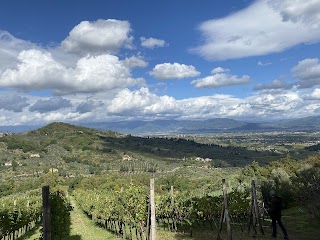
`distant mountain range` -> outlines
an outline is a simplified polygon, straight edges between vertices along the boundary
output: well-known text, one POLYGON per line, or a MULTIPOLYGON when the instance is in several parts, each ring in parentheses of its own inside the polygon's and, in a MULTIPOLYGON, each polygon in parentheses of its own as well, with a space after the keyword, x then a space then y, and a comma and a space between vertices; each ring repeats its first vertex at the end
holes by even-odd
POLYGON ((167 134, 181 134, 208 133, 231 132, 261 132, 284 131, 297 131, 316 132, 320 131, 320 116, 310 117, 297 119, 285 120, 270 122, 257 123, 223 118, 219 118, 200 121, 182 120, 184 121, 170 120, 140 121, 107 122, 93 123, 89 123, 83 124, 84 126, 102 130, 110 129, 111 130, 128 134, 138 135, 167 134))
MULTIPOLYGON (((308 117, 296 119, 284 120, 279 121, 258 123, 246 121, 242 121, 224 118, 218 118, 200 121, 182 120, 166 120, 144 121, 131 121, 109 122, 76 123, 76 125, 88 127, 100 130, 110 130, 122 133, 136 135, 148 135, 171 134, 192 134, 228 132, 261 132, 284 131, 292 131, 320 132, 320 116, 316 116, 312 117, 308 117)), ((43 126, 17 125, 19 126, 0 126, 0 132, 22 132, 36 129, 43 126)))

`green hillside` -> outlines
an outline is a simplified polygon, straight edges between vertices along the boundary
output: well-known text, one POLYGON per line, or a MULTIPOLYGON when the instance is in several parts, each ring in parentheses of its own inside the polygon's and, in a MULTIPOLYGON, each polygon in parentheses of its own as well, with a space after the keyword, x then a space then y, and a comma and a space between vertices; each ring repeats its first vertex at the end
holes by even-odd
MULTIPOLYGON (((130 202, 124 197, 133 195, 139 199, 147 194, 151 175, 156 177, 155 191, 157 196, 158 218, 160 219, 166 211, 165 204, 172 199, 168 192, 174 187, 175 204, 189 208, 181 208, 188 220, 179 226, 177 233, 161 229, 159 239, 179 239, 179 233, 185 239, 209 239, 218 233, 208 226, 196 224, 200 221, 204 224, 207 218, 202 216, 208 203, 215 199, 217 204, 221 203, 215 198, 221 196, 221 179, 226 179, 230 196, 243 196, 245 203, 251 186, 251 180, 256 179, 260 200, 265 199, 270 189, 275 189, 284 199, 285 213, 289 213, 286 221, 291 236, 298 238, 305 234, 304 230, 295 231, 296 227, 287 220, 302 210, 305 217, 309 213, 314 214, 313 219, 303 219, 302 226, 309 226, 308 237, 318 236, 318 229, 309 223, 319 216, 318 205, 315 200, 319 198, 319 153, 299 161, 272 151, 249 151, 247 147, 240 147, 234 144, 227 145, 207 144, 205 139, 197 140, 163 137, 145 138, 121 134, 110 131, 102 131, 61 123, 53 123, 41 128, 28 132, 2 136, 0 140, 0 197, 22 193, 32 189, 39 190, 42 185, 49 185, 51 189, 60 188, 69 191, 73 204, 83 200, 82 204, 74 205, 76 210, 71 215, 72 236, 81 236, 85 239, 90 239, 97 234, 106 237, 104 232, 94 226, 81 211, 88 212, 84 206, 97 211, 89 217, 98 223, 103 216, 97 215, 96 220, 92 217, 99 213, 100 199, 107 199, 111 201, 103 203, 109 206, 118 201, 125 203, 130 202), (92 224, 85 232, 78 228, 79 222, 86 221, 86 225, 92 224), (194 238, 187 238, 190 227, 186 222, 193 222, 194 238), (201 211, 193 206, 201 206, 205 207, 201 211), (299 198, 305 192, 305 198, 299 198), (135 194, 138 188, 140 194, 135 194), (122 194, 122 188, 126 194, 122 194), (93 200, 92 195, 96 196, 93 200)), ((243 239, 247 239, 248 234, 234 228, 237 233, 243 234, 243 239)), ((231 209, 236 212, 240 209, 230 203, 231 209)), ((259 135, 251 139, 256 142, 263 136, 259 135)), ((143 197, 142 206, 145 211, 146 202, 143 197)), ((112 207, 117 211, 117 206, 124 207, 123 203, 112 207)), ((217 205, 217 212, 219 216, 221 207, 217 205)), ((106 234, 112 239, 116 235, 106 234)), ((121 210, 121 215, 129 212, 121 210)), ((247 224, 246 218, 243 224, 247 224)), ((104 204, 101 208, 106 209, 104 204)))
POLYGON ((196 142, 195 140, 164 137, 149 137, 145 138, 122 134, 111 131, 101 131, 89 128, 63 123, 53 123, 36 130, 4 136, 0 138, 0 179, 3 191, 14 188, 14 182, 19 180, 24 183, 21 187, 26 187, 36 185, 39 177, 48 172, 58 172, 60 176, 69 178, 108 174, 114 172, 129 174, 142 173, 157 173, 162 174, 171 173, 186 167, 198 168, 231 167, 243 167, 255 161, 263 165, 267 164, 271 161, 285 157, 281 153, 273 151, 265 151, 249 150, 246 146, 242 147, 235 145, 221 145, 196 142))
MULTIPOLYGON (((111 168, 119 167, 124 153, 127 153, 131 158, 136 160, 157 162, 161 166, 161 161, 168 162, 168 161, 177 162, 183 159, 191 160, 197 157, 213 159, 218 164, 234 166, 243 166, 254 161, 265 163, 281 157, 279 154, 250 151, 245 148, 239 147, 224 147, 213 144, 201 144, 192 140, 188 140, 175 138, 148 138, 136 137, 129 135, 125 135, 110 131, 100 131, 88 128, 62 123, 53 123, 36 130, 4 137, 0 139, 4 144, 3 148, 7 151, 20 151, 20 156, 24 159, 29 159, 29 155, 36 153, 40 154, 41 158, 50 165, 52 161, 61 164, 74 162, 83 163, 88 165, 109 164, 111 168)), ((20 157, 16 156, 16 161, 20 157)))

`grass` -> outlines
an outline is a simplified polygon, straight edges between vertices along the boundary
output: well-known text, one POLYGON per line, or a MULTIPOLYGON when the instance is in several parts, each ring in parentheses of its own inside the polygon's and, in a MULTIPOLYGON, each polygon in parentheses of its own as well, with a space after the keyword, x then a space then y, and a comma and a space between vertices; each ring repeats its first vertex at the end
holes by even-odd
POLYGON ((74 199, 72 198, 71 197, 71 202, 74 209, 71 213, 71 235, 69 239, 72 240, 97 240, 114 239, 118 239, 115 235, 95 225, 79 208, 76 204, 74 199))
POLYGON ((33 239, 31 240, 39 239, 41 233, 40 232, 40 226, 38 226, 34 228, 26 233, 26 234, 16 240, 29 240, 33 239))

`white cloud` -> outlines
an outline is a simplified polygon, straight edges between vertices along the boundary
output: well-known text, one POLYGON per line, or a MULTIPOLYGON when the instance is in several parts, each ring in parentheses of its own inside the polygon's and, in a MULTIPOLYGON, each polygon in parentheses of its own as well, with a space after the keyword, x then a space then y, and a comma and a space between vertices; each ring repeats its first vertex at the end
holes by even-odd
POLYGON ((320 63, 318 58, 315 58, 311 59, 305 59, 299 62, 297 66, 295 66, 292 70, 293 76, 299 79, 299 80, 296 84, 301 88, 310 88, 312 87, 320 84, 320 63))
POLYGON ((308 1, 300 0, 286 0, 283 5, 281 0, 257 0, 252 4, 244 9, 227 16, 223 18, 210 20, 202 23, 199 28, 202 33, 204 39, 204 43, 198 47, 191 50, 209 60, 220 60, 241 58, 251 56, 259 56, 282 51, 293 46, 304 43, 312 43, 320 41, 319 10, 319 1, 312 0, 308 1), (288 15, 288 19, 293 19, 296 21, 284 21, 284 15, 288 15), (311 10, 316 6, 315 11, 311 10), (299 8, 299 12, 294 10, 299 8))
POLYGON ((119 60, 116 56, 110 55, 102 55, 93 57, 89 57, 80 58, 77 63, 75 68, 68 68, 57 62, 53 59, 50 53, 46 52, 41 52, 37 50, 22 51, 18 56, 19 62, 15 68, 6 69, 0 76, 0 86, 28 90, 53 89, 57 94, 78 93, 83 93, 98 92, 144 84, 144 79, 135 79, 131 77, 130 69, 125 66, 123 62, 119 60))
POLYGON ((214 68, 211 72, 213 74, 215 74, 230 71, 227 69, 225 69, 221 67, 216 67, 218 68, 214 68))
POLYGON ((91 113, 87 113, 81 114, 77 112, 51 112, 47 114, 46 113, 43 117, 42 115, 44 121, 47 122, 64 121, 69 121, 67 122, 74 121, 81 121, 81 120, 86 118, 91 113))
POLYGON ((283 118, 284 114, 288 118, 301 117, 305 116, 306 110, 301 109, 308 104, 304 100, 297 92, 287 92, 262 92, 255 96, 247 98, 247 100, 250 104, 252 109, 255 113, 256 117, 260 116, 267 119, 268 118, 272 119, 277 118, 283 118))
POLYGON ((259 66, 268 66, 272 64, 271 62, 264 62, 258 61, 257 64, 259 66))
POLYGON ((175 107, 175 102, 174 98, 166 96, 158 96, 155 94, 150 92, 149 89, 145 87, 135 91, 130 91, 129 89, 125 89, 119 92, 114 99, 113 99, 108 107, 108 111, 114 114, 135 113, 141 112, 146 114, 155 113, 160 113, 168 111, 170 109, 175 107))
POLYGON ((309 96, 311 99, 316 100, 320 100, 320 89, 318 88, 316 88, 309 96))
POLYGON ((163 47, 167 44, 166 43, 165 41, 160 39, 150 38, 141 37, 140 40, 141 42, 141 46, 148 48, 151 48, 152 49, 156 47, 163 47))
MULTIPOLYGON (((41 124, 54 121, 81 122, 89 121, 94 122, 113 120, 140 119, 144 120, 163 119, 196 119, 227 118, 246 119, 251 121, 256 120, 264 120, 268 121, 273 119, 290 118, 296 118, 311 115, 316 115, 319 108, 318 100, 320 95, 319 89, 312 92, 306 91, 280 90, 266 91, 259 92, 255 95, 245 98, 240 98, 224 94, 216 94, 209 96, 195 97, 178 100, 172 97, 165 95, 160 96, 152 92, 147 88, 144 87, 137 90, 130 91, 129 89, 125 89, 118 91, 115 95, 110 97, 109 94, 97 93, 88 98, 86 94, 67 95, 62 99, 76 107, 75 111, 68 108, 60 108, 49 112, 44 110, 40 112, 30 112, 27 105, 41 102, 44 103, 48 102, 48 98, 24 95, 20 98, 22 104, 28 104, 15 109, 9 107, 10 110, 0 108, 0 125, 29 124, 41 124)), ((13 99, 11 107, 17 105, 17 99, 13 99)), ((7 98, 3 91, 1 101, 7 98)), ((6 107, 11 105, 5 104, 6 107)))
POLYGON ((293 84, 286 83, 283 79, 275 79, 269 83, 263 84, 259 84, 254 87, 254 90, 258 90, 275 89, 288 89, 294 86, 293 85, 293 84))
POLYGON ((249 76, 247 75, 240 77, 233 75, 230 74, 228 69, 224 69, 220 67, 214 69, 210 72, 214 75, 198 79, 191 82, 195 87, 200 88, 217 88, 227 86, 240 85, 249 83, 251 80, 249 76))
POLYGON ((130 22, 111 19, 106 20, 100 19, 94 22, 84 21, 81 22, 70 31, 69 35, 61 44, 62 48, 68 52, 80 54, 97 53, 101 54, 106 53, 115 53, 122 47, 132 48, 132 42, 133 38, 129 35, 131 31, 130 22))
POLYGON ((133 57, 125 58, 123 61, 124 66, 125 66, 131 69, 134 68, 139 67, 143 68, 149 65, 148 64, 148 63, 144 61, 141 57, 131 56, 133 57))
POLYGON ((283 21, 288 21, 297 22, 301 21, 306 23, 310 25, 315 28, 319 28, 320 16, 320 2, 317 0, 293 0, 295 1, 289 0, 269 0, 269 4, 276 10, 274 11, 280 11, 283 21))
POLYGON ((17 38, 10 34, 9 32, 0 30, 0 71, 6 69, 6 68, 14 66, 17 62, 17 57, 20 51, 33 48, 37 48, 37 46, 36 45, 26 41, 17 38))
POLYGON ((176 63, 165 63, 161 64, 157 64, 149 74, 159 80, 174 79, 179 79, 193 77, 200 75, 200 71, 199 73, 194 66, 176 63))
POLYGON ((245 112, 246 106, 242 100, 228 95, 218 95, 177 100, 172 97, 164 95, 163 97, 150 92, 148 88, 142 88, 135 91, 131 91, 127 89, 120 91, 117 95, 111 102, 107 108, 109 113, 118 116, 126 117, 131 117, 146 119, 150 117, 153 119, 170 117, 182 119, 202 119, 218 117, 237 116, 247 113, 245 112))

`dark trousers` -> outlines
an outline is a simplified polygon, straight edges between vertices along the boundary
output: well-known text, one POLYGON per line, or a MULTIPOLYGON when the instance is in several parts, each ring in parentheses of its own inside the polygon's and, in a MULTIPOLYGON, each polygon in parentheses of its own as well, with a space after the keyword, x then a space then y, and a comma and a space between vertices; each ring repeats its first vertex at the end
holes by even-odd
POLYGON ((275 237, 277 236, 277 227, 276 225, 278 221, 278 224, 282 231, 284 235, 284 237, 288 237, 288 235, 286 229, 282 223, 281 219, 281 215, 274 215, 276 216, 271 216, 272 222, 272 236, 275 237))

